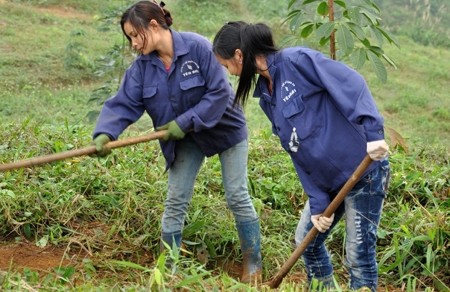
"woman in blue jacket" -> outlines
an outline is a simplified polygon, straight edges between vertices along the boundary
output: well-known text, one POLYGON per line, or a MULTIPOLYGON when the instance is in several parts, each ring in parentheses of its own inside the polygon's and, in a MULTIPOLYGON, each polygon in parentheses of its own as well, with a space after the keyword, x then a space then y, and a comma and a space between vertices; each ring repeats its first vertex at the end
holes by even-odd
POLYGON ((346 222, 346 264, 350 273, 350 287, 355 290, 366 286, 375 292, 377 285, 376 235, 387 187, 389 168, 387 157, 388 147, 384 139, 383 119, 378 111, 373 98, 362 76, 342 63, 329 59, 319 52, 301 47, 295 47, 279 50, 275 47, 271 30, 264 24, 248 24, 244 22, 231 22, 224 25, 216 35, 213 44, 213 51, 221 64, 227 68, 230 74, 239 76, 235 103, 244 106, 254 85, 254 96, 258 97, 260 105, 272 124, 273 133, 279 137, 282 147, 289 153, 308 199, 297 227, 295 239, 298 245, 313 226, 321 232, 303 254, 310 282, 314 277, 328 287, 333 287, 333 269, 324 242, 330 231, 344 214, 346 222), (331 218, 320 216, 368 152, 374 161, 364 175, 331 218))
POLYGON ((132 46, 139 54, 125 74, 121 85, 117 93, 106 101, 99 116, 93 135, 98 155, 103 157, 111 151, 104 145, 111 140, 115 140, 128 126, 136 121, 146 112, 151 117, 154 127, 158 130, 167 130, 167 134, 160 143, 167 164, 168 174, 168 192, 162 219, 162 241, 170 245, 180 247, 184 221, 188 206, 192 198, 194 183, 201 165, 206 156, 219 155, 227 204, 234 215, 243 254, 243 271, 241 282, 261 281, 260 229, 258 217, 247 190, 247 171, 248 149, 246 121, 241 108, 233 106, 234 93, 227 79, 226 72, 218 62, 211 50, 211 43, 196 33, 171 31, 172 18, 167 10, 153 1, 141 1, 128 8, 123 14, 121 20, 122 31, 132 46))

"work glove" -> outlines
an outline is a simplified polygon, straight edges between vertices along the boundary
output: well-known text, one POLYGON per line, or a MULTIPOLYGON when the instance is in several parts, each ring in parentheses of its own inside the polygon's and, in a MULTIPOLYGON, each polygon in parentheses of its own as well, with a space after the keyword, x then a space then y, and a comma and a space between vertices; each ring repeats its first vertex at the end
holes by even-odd
POLYGON ((181 128, 178 125, 175 120, 172 120, 172 121, 162 126, 156 128, 156 131, 167 130, 166 134, 161 139, 165 141, 170 140, 178 140, 184 138, 185 134, 181 128))
POLYGON ((105 147, 105 144, 111 141, 111 140, 108 135, 104 134, 100 134, 94 139, 92 144, 95 145, 96 149, 96 153, 93 154, 93 156, 102 157, 104 157, 110 154, 111 153, 111 149, 109 147, 105 147))
POLYGON ((388 154, 389 147, 385 140, 383 139, 384 140, 380 140, 369 142, 367 144, 367 152, 371 159, 375 161, 381 160, 387 156, 388 154))
POLYGON ((331 226, 333 222, 334 218, 334 212, 331 217, 327 218, 327 217, 322 216, 322 214, 313 215, 311 216, 311 220, 313 224, 319 232, 323 233, 327 231, 331 226))

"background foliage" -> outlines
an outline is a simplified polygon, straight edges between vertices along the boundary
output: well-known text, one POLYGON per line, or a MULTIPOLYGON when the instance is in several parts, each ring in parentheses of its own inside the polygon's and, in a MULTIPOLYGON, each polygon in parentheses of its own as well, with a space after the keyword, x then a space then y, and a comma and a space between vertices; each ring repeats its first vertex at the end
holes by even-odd
MULTIPOLYGON (((226 264, 240 259, 239 244, 231 214, 225 207, 218 159, 214 157, 206 160, 198 178, 184 233, 187 249, 193 254, 175 255, 180 267, 175 275, 164 269, 165 256, 158 257, 156 252, 167 179, 163 159, 157 144, 150 142, 116 150, 109 158, 100 160, 84 157, 71 159, 39 167, 0 173, 0 237, 3 242, 32 242, 39 246, 64 246, 73 251, 86 250, 90 256, 77 266, 63 266, 44 277, 31 270, 0 272, 0 286, 5 290, 43 287, 47 290, 113 290, 130 291, 154 289, 164 290, 183 288, 194 290, 231 289, 248 289, 224 272, 226 264), (208 250, 209 262, 204 266, 195 255, 198 250, 208 250)), ((396 37, 401 47, 387 46, 385 50, 398 66, 397 70, 388 67, 388 81, 384 85, 368 67, 359 70, 366 77, 388 126, 393 171, 389 196, 386 201, 379 234, 380 285, 390 291, 446 291, 450 282, 449 265, 449 176, 450 113, 449 84, 449 29, 448 4, 444 1, 395 0, 377 2, 381 9, 383 22, 396 37)), ((90 120, 100 108, 102 101, 116 90, 122 74, 133 57, 125 48, 116 18, 131 1, 48 1, 2 0, 0 7, 0 164, 90 145, 93 124, 90 120)), ((250 157, 249 174, 252 196, 262 222, 264 262, 264 278, 269 280, 291 254, 293 235, 299 214, 306 199, 289 159, 270 132, 270 126, 252 99, 247 109, 250 132, 250 157)), ((288 15, 287 1, 189 0, 166 0, 167 7, 174 16, 174 30, 194 30, 211 38, 225 21, 243 19, 251 22, 264 21, 271 25, 280 45, 291 32, 283 23, 288 15)), ((343 263, 344 226, 340 225, 333 232, 329 241, 338 280, 345 291, 346 275, 343 263)), ((144 117, 126 131, 121 138, 139 135, 152 131, 150 120, 144 117)), ((282 283, 281 290, 300 292, 305 281, 287 279, 282 283)), ((300 260, 292 271, 305 274, 300 260)))

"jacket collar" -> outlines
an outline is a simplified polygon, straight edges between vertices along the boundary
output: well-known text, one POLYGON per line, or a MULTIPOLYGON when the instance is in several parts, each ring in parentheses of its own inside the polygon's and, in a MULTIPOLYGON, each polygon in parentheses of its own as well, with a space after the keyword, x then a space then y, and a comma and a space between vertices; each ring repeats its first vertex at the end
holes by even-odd
MULTIPOLYGON (((265 77, 259 76, 259 77, 256 84, 255 89, 253 96, 254 97, 270 99, 272 97, 271 96, 268 90, 267 83, 268 85, 267 80, 265 77)), ((281 54, 280 52, 276 52, 266 56, 266 60, 268 67, 269 73, 271 77, 272 81, 276 80, 275 79, 274 77, 277 71, 276 61, 280 58, 281 54)))

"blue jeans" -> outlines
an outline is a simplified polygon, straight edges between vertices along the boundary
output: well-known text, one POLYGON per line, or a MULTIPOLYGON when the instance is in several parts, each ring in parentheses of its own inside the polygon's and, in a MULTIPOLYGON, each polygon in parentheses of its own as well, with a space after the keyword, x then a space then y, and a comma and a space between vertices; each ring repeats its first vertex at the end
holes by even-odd
MULTIPOLYGON (((180 232, 183 228, 184 222, 188 206, 192 199, 195 180, 205 156, 193 140, 189 136, 177 142, 175 160, 169 170, 168 191, 162 218, 162 232, 167 233, 180 232)), ((254 220, 258 217, 248 192, 247 161, 248 163, 248 145, 247 140, 245 140, 219 154, 221 165, 222 176, 227 204, 234 216, 236 222, 246 222, 254 220)))
MULTIPOLYGON (((308 275, 308 280, 317 279, 327 287, 333 287, 333 269, 328 252, 325 246, 324 242, 330 232, 344 214, 346 226, 345 249, 346 253, 345 264, 350 274, 350 288, 356 290, 362 287, 367 287, 375 292, 378 284, 378 269, 376 259, 376 249, 377 231, 382 211, 383 202, 387 192, 390 172, 389 163, 386 158, 380 165, 359 181, 346 197, 343 204, 336 210, 334 221, 330 229, 324 233, 319 233, 315 239, 306 249, 303 256, 308 275)), ((295 240, 298 246, 312 227, 309 199, 303 211, 296 230, 295 240)))

